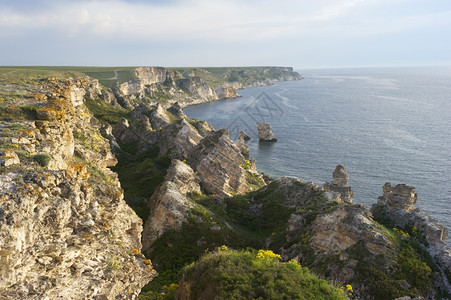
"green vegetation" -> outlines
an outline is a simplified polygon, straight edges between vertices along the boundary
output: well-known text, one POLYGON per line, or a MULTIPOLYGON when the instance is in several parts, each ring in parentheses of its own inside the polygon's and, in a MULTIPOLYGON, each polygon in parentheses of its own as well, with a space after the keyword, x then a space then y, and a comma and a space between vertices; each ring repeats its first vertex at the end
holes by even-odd
POLYGON ((303 268, 296 262, 280 262, 276 255, 267 251, 260 252, 250 251, 237 251, 224 249, 214 253, 210 253, 204 256, 197 262, 185 268, 181 285, 186 285, 193 299, 321 299, 348 299, 346 295, 336 287, 310 273, 307 268, 303 268))
MULTIPOLYGON (((281 201, 283 197, 278 182, 274 182, 264 188, 246 195, 242 195, 221 199, 213 195, 206 195, 194 193, 189 198, 199 205, 192 210, 193 217, 183 224, 181 230, 171 230, 164 233, 156 242, 153 247, 153 251, 147 256, 156 264, 159 275, 143 289, 147 291, 157 291, 164 285, 168 285, 179 281, 181 277, 180 271, 184 265, 194 262, 207 251, 226 244, 236 249, 255 248, 264 248, 268 237, 273 240, 269 248, 275 251, 287 243, 285 238, 286 234, 285 228, 289 217, 295 210, 287 207, 281 201), (222 228, 216 232, 212 230, 213 225, 222 228)), ((298 191, 303 192, 312 202, 317 201, 321 207, 321 193, 305 191, 305 183, 298 182, 298 191)))
POLYGON ((81 73, 83 73, 93 78, 98 79, 101 84, 107 87, 113 87, 119 82, 123 82, 136 79, 133 70, 137 67, 95 67, 73 66, 22 66, 18 67, 0 67, 0 75, 10 76, 12 75, 16 76, 20 75, 33 76, 38 76, 39 78, 56 77, 64 78, 71 77, 80 77, 81 73))
POLYGON ((126 201, 144 221, 146 221, 150 210, 147 206, 147 202, 156 189, 163 181, 167 169, 170 165, 170 158, 167 156, 158 157, 159 148, 154 147, 143 153, 136 155, 136 146, 132 143, 127 145, 121 145, 122 151, 119 156, 119 163, 111 169, 118 173, 122 188, 124 189, 124 197, 126 201))
POLYGON ((108 269, 113 270, 119 270, 123 267, 120 259, 120 255, 118 254, 117 254, 112 257, 106 263, 108 269))
POLYGON ((41 167, 47 167, 51 160, 52 159, 50 155, 46 153, 40 153, 42 154, 37 154, 32 157, 32 159, 38 163, 41 167))
POLYGON ((284 68, 278 67, 207 67, 205 68, 169 68, 169 70, 177 71, 183 78, 198 77, 211 86, 215 86, 229 82, 229 83, 236 82, 247 86, 257 82, 274 79, 278 79, 288 75, 293 75, 284 68))
POLYGON ((101 100, 85 99, 85 104, 91 113, 100 121, 104 124, 111 124, 113 127, 117 123, 122 119, 128 117, 130 111, 120 107, 116 107, 101 100))
POLYGON ((438 271, 437 267, 426 250, 422 248, 418 242, 393 231, 397 237, 397 244, 399 248, 393 257, 382 255, 377 256, 375 260, 371 260, 372 255, 360 242, 348 249, 346 252, 359 262, 356 269, 357 273, 355 280, 364 284, 368 289, 369 294, 373 295, 375 299, 392 299, 408 295, 413 297, 416 295, 426 296, 430 290, 433 290, 433 273, 438 271), (389 260, 396 262, 394 268, 388 264, 389 260), (403 286, 400 282, 406 282, 410 287, 403 286))

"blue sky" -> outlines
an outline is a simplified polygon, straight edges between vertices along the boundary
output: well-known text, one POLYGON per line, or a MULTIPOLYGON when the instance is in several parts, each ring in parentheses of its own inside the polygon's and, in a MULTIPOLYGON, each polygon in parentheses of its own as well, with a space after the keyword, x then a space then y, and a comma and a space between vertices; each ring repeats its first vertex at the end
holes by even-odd
POLYGON ((0 0, 0 65, 79 65, 118 66, 152 65, 171 66, 226 66, 279 65, 303 68, 394 66, 451 65, 451 1, 447 0, 271 0, 171 0, 167 1, 161 0, 0 0))

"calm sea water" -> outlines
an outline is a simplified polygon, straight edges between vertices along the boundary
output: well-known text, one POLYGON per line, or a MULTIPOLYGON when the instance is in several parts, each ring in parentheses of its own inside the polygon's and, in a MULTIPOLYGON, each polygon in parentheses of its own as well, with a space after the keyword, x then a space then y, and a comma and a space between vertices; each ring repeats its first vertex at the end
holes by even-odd
POLYGON ((350 184, 355 192, 355 202, 371 206, 382 193, 384 182, 405 183, 415 187, 418 195, 418 207, 451 229, 451 67, 425 68, 332 69, 328 70, 301 70, 304 80, 278 83, 268 87, 248 88, 239 92, 242 97, 189 107, 184 110, 189 117, 209 121, 216 129, 228 128, 235 140, 240 129, 245 131, 253 138, 247 143, 250 147, 250 156, 256 158, 258 169, 274 177, 295 176, 320 185, 331 180, 333 170, 337 164, 343 164, 348 171, 350 184), (272 144, 261 144, 256 137, 256 121, 267 121, 271 123, 275 135, 280 141, 272 144))

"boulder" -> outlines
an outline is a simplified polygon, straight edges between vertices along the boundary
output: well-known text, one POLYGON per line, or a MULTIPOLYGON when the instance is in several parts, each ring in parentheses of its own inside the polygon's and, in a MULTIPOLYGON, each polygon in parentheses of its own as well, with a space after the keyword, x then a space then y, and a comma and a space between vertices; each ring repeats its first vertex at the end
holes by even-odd
POLYGON ((261 142, 277 142, 277 138, 275 138, 274 134, 273 134, 271 125, 269 123, 263 122, 257 122, 258 135, 260 143, 261 142))
POLYGON ((8 149, 2 149, 4 150, 0 150, 0 166, 4 166, 5 167, 16 165, 20 165, 20 160, 18 156, 15 152, 14 150, 8 149))

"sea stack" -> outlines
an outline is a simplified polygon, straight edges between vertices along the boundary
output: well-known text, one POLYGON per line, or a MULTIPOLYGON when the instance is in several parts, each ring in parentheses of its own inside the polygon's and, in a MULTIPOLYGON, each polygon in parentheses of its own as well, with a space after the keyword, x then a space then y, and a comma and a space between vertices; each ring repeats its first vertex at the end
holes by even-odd
POLYGON ((332 175, 333 179, 331 182, 327 182, 322 186, 326 189, 332 192, 336 192, 336 193, 340 194, 341 199, 345 202, 352 203, 354 198, 354 194, 352 188, 348 184, 348 174, 346 170, 343 165, 339 164, 335 169, 332 175))
POLYGON ((274 135, 272 131, 272 128, 270 124, 265 122, 257 122, 258 135, 260 143, 261 142, 277 142, 277 138, 274 135))

